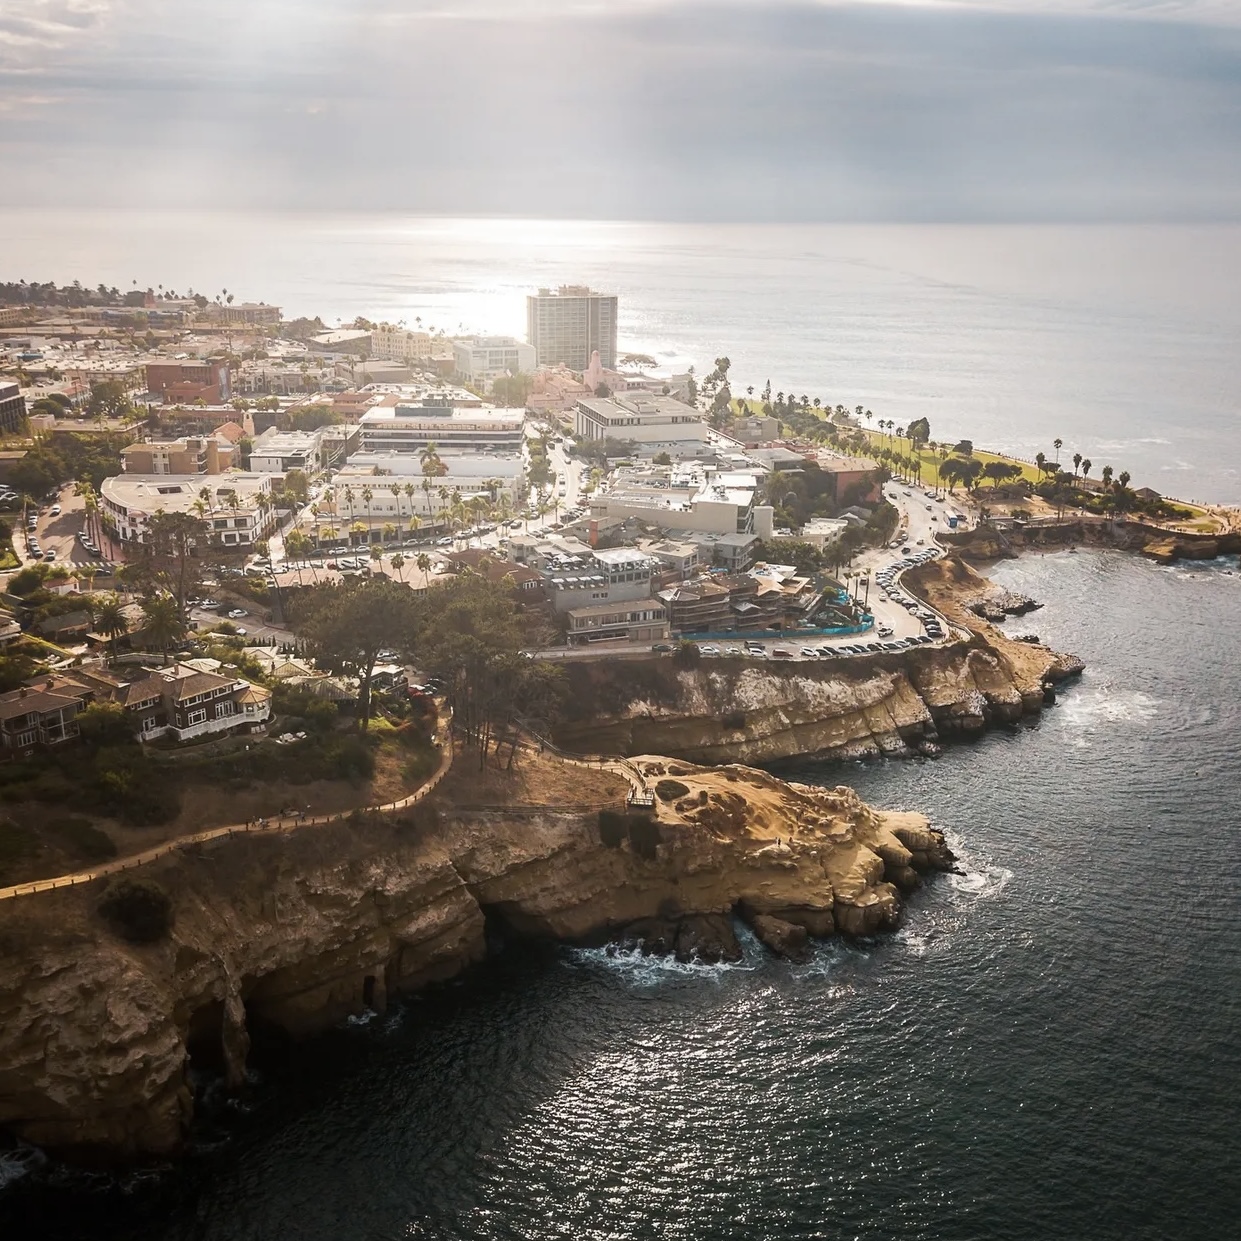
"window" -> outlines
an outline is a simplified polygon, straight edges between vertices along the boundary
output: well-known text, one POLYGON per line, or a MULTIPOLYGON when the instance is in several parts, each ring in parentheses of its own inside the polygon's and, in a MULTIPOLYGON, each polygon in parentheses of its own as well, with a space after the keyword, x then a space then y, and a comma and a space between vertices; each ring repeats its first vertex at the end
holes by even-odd
POLYGON ((205 708, 201 708, 189 712, 187 716, 187 726, 192 726, 206 721, 207 717, 207 712, 205 708))
POLYGON ((155 731, 158 726, 156 717, 150 716, 143 719, 142 724, 142 733, 148 733, 155 731))
POLYGON ((216 710, 216 714, 217 718, 231 716, 236 713, 236 705, 230 701, 225 701, 218 704, 216 710))

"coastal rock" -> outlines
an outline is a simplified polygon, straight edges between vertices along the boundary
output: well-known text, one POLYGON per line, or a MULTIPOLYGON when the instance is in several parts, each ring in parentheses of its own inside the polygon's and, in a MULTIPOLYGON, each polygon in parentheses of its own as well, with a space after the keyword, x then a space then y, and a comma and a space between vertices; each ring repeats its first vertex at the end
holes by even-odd
POLYGON ((768 914, 757 914, 751 920, 751 926, 759 940, 771 951, 777 955, 795 961, 805 960, 809 952, 809 938, 805 928, 768 914))
MULTIPOLYGON (((770 921, 764 934, 784 952, 801 952, 809 934, 869 934, 897 924, 901 902, 884 858, 931 866, 946 856, 942 837, 921 816, 876 811, 849 789, 797 785, 748 767, 705 768, 641 756, 633 761, 646 772, 674 773, 690 793, 655 810, 659 842, 655 850, 601 835, 598 808, 512 807, 504 811, 458 808, 439 795, 410 815, 304 829, 287 835, 225 839, 191 853, 173 853, 143 868, 174 899, 175 919, 169 939, 140 949, 117 939, 95 913, 101 886, 93 883, 0 902, 0 1129, 81 1162, 126 1162, 178 1152, 193 1112, 188 1070, 207 1068, 235 1085, 242 1079, 251 1035, 262 1029, 298 1038, 386 1004, 390 996, 453 977, 484 957, 497 929, 510 941, 523 936, 595 944, 617 939, 690 961, 736 960, 740 954, 729 916, 740 907, 770 921)), ((621 803, 628 785, 616 775, 615 796, 621 803)))

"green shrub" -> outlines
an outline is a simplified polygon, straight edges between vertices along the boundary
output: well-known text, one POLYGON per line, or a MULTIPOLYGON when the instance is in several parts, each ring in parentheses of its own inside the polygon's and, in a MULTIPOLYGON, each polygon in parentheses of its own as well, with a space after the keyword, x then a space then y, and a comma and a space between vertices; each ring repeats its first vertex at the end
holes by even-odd
POLYGON ((118 935, 132 943, 145 944, 157 942, 168 936, 173 924, 173 913, 171 901, 163 889, 150 881, 136 880, 122 880, 106 892, 98 908, 99 913, 118 935))
POLYGON ((690 790, 687 786, 679 781, 670 779, 661 779, 655 786, 656 795, 663 801, 673 801, 688 794, 690 790))

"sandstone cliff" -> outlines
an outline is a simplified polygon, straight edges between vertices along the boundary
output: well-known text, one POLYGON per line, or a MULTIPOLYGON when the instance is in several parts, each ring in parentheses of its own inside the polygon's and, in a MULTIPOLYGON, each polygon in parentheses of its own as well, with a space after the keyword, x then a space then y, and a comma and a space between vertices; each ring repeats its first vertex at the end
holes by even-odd
POLYGON ((577 752, 630 754, 653 751, 703 762, 767 763, 791 757, 850 758, 882 754, 903 755, 947 737, 976 734, 993 725, 1011 723, 1042 710, 1047 697, 1046 687, 1082 670, 1081 661, 1040 646, 1011 641, 1001 631, 967 610, 967 604, 995 588, 959 561, 945 561, 906 573, 905 581, 972 636, 942 649, 932 647, 832 661, 760 662, 738 658, 705 659, 691 669, 678 669, 670 658, 571 665, 576 713, 556 731, 558 743, 577 752))
POLYGON ((710 960, 730 952, 727 914, 740 907, 778 951, 798 952, 805 934, 865 934, 895 925, 902 891, 917 885, 919 872, 951 865, 942 837, 920 815, 877 813, 846 788, 827 790, 791 785, 749 768, 702 769, 666 760, 643 759, 661 793, 652 818, 623 812, 623 782, 615 780, 616 813, 572 806, 498 810, 424 804, 414 818, 305 829, 281 838, 240 838, 151 865, 141 872, 174 896, 175 922, 170 939, 142 948, 119 940, 97 917, 97 884, 8 901, 0 906, 0 1126, 28 1141, 83 1159, 130 1160, 177 1151, 194 1109, 186 1071, 192 1061, 221 1069, 233 1083, 241 1081, 251 1033, 261 1024, 301 1036, 368 1008, 383 1009, 389 995, 450 977, 484 956, 489 923, 522 935, 584 941, 618 936, 710 960))

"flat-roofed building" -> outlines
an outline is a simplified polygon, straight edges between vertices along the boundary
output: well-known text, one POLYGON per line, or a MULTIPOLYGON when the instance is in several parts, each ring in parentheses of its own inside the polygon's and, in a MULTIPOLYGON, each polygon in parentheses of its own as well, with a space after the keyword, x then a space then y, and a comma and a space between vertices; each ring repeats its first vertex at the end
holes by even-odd
POLYGON ((218 321, 228 324, 251 325, 279 325, 282 320, 281 308, 263 303, 247 303, 223 304, 212 309, 210 313, 218 321))
POLYGON ((832 494, 835 503, 840 506, 875 503, 880 499, 879 464, 869 458, 843 457, 820 452, 816 458, 819 469, 832 478, 832 494))
POLYGON ((633 442, 645 453, 653 454, 664 451, 678 455, 697 455, 706 450, 709 442, 707 426, 695 410, 672 397, 656 393, 639 392, 604 398, 588 397, 578 400, 574 414, 574 433, 580 438, 599 441, 608 439, 633 442))
POLYGON ((224 435, 214 434, 206 436, 185 436, 169 440, 152 440, 129 445, 121 451, 122 468, 128 474, 151 475, 218 475, 239 465, 240 455, 237 445, 224 435))
POLYGON ((633 603, 603 602, 570 609, 565 613, 568 642, 573 645, 582 645, 600 642, 650 642, 669 638, 670 632, 666 609, 658 600, 647 599, 633 603))
POLYGON ((770 537, 773 526, 771 506, 757 505, 758 479, 752 472, 722 471, 699 465, 648 470, 619 470, 607 491, 594 493, 590 499, 591 518, 599 520, 634 518, 671 532, 770 537))
POLYGON ((433 344, 430 334, 422 331, 411 331, 399 326, 388 323, 380 323, 371 331, 371 358, 378 360, 401 362, 407 364, 425 364, 432 358, 433 344))
POLYGON ((213 543, 225 547, 244 547, 266 537, 276 522, 271 500, 272 474, 232 473, 215 477, 207 483, 201 475, 139 475, 126 473, 105 479, 101 489, 101 510, 105 527, 123 543, 146 543, 150 518, 158 512, 192 513, 208 523, 213 543))
POLYGON ((598 352, 603 366, 614 370, 617 356, 617 297, 593 291, 588 286, 566 285, 555 289, 541 288, 538 293, 527 297, 527 341, 536 350, 537 365, 563 365, 580 374, 589 366, 592 353, 598 352))
POLYGON ((454 339, 452 344, 455 362, 455 370, 459 379, 483 387, 489 386, 498 378, 521 372, 529 373, 535 369, 535 348, 512 337, 497 336, 454 339))
POLYGON ((559 557, 546 560, 541 568, 549 597, 555 610, 562 613, 574 608, 590 606, 600 602, 629 602, 651 598, 652 577, 659 567, 659 562, 635 548, 598 549, 588 555, 559 557))
POLYGON ((323 429, 310 431, 281 431, 271 427, 252 442, 249 466, 250 472, 282 474, 296 468, 308 474, 318 471, 322 464, 323 429))
POLYGON ((487 452, 520 453, 523 444, 525 411, 489 407, 460 409, 451 404, 437 405, 398 404, 394 407, 374 407, 360 417, 361 451, 383 453, 419 453, 433 443, 438 450, 454 450, 462 452, 487 452))
POLYGON ((147 362, 146 367, 146 383, 150 392, 157 393, 166 403, 192 403, 200 400, 209 405, 216 405, 230 400, 230 377, 228 364, 223 359, 185 359, 163 362, 147 362))
POLYGON ((18 433, 24 428, 26 417, 26 405, 18 382, 0 381, 0 432, 9 433, 18 433))

